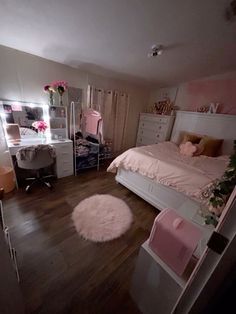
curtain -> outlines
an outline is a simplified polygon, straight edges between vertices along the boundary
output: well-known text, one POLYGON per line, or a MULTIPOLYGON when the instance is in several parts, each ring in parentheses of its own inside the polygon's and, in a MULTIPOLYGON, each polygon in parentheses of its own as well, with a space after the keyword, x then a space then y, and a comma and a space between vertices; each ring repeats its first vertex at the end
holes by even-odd
POLYGON ((115 106, 115 114, 114 121, 115 119, 114 137, 113 135, 114 144, 113 146, 114 152, 119 153, 123 150, 124 150, 125 142, 126 130, 127 126, 127 122, 129 106, 129 97, 127 94, 123 93, 116 93, 115 106))
POLYGON ((110 90, 106 91, 89 85, 87 93, 87 106, 101 113, 103 120, 103 129, 104 139, 112 141, 113 151, 116 155, 124 150, 125 142, 126 131, 129 106, 129 96, 128 94, 110 90))

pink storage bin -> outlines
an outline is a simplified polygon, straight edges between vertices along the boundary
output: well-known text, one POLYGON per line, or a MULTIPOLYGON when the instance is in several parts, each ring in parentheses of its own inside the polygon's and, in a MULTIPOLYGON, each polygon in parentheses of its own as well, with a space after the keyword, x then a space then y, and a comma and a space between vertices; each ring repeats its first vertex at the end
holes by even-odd
POLYGON ((200 229, 196 226, 190 222, 186 220, 177 214, 176 211, 169 209, 165 209, 157 216, 154 222, 150 236, 149 241, 149 245, 153 252, 154 252, 174 271, 179 275, 182 275, 191 258, 193 253, 197 246, 199 241, 202 237, 202 233, 200 229))

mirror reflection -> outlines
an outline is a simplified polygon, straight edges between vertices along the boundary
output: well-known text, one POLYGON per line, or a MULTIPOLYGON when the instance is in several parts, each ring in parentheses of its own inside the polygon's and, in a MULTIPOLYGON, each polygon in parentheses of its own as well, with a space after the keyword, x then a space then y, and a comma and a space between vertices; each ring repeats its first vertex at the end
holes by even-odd
POLYGON ((25 105, 17 104, 10 104, 12 105, 7 104, 3 104, 3 108, 5 115, 5 119, 6 123, 11 124, 18 124, 20 128, 21 127, 28 127, 28 128, 32 127, 32 123, 36 121, 43 120, 43 109, 44 108, 35 106, 33 107, 25 105))

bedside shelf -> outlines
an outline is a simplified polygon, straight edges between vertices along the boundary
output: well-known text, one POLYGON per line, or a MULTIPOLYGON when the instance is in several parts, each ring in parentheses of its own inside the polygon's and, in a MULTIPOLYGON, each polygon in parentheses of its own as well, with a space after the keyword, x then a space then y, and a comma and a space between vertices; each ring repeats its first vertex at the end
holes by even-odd
POLYGON ((142 246, 153 259, 161 266, 163 270, 167 272, 170 276, 177 284, 183 288, 184 288, 191 274, 191 272, 195 266, 197 262, 197 259, 192 259, 188 267, 182 276, 178 276, 166 263, 159 258, 159 256, 152 251, 148 244, 148 239, 142 246))
POLYGON ((151 250, 148 244, 149 239, 141 246, 133 277, 131 288, 131 295, 142 313, 155 314, 157 308, 159 313, 166 314, 171 313, 176 302, 185 287, 190 276, 197 263, 197 259, 193 259, 188 265, 186 270, 182 276, 177 275, 172 269, 151 250))

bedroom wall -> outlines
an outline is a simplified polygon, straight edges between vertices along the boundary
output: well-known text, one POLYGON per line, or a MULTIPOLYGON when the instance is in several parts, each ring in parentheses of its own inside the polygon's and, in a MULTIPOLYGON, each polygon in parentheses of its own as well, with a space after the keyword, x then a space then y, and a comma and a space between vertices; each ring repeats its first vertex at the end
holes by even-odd
MULTIPOLYGON (((44 103, 47 102, 47 96, 43 91, 43 86, 48 83, 54 80, 68 80, 69 86, 81 88, 85 91, 89 83, 101 88, 114 89, 126 92, 130 94, 130 108, 128 121, 128 125, 125 144, 125 148, 133 146, 135 143, 138 121, 139 111, 143 111, 147 104, 148 100, 148 89, 144 87, 133 84, 129 82, 92 74, 58 63, 35 56, 9 48, 0 45, 0 67, 1 71, 0 82, 0 99, 19 100, 24 101, 44 103)), ((66 105, 66 97, 64 97, 64 102, 66 105)))
POLYGON ((169 96, 173 100, 175 100, 175 105, 179 107, 182 110, 192 111, 196 111, 196 108, 207 105, 211 102, 218 102, 221 104, 219 108, 219 113, 232 114, 236 114, 236 71, 200 79, 182 84, 177 87, 165 88, 153 90, 150 95, 149 102, 151 104, 160 99, 165 95, 169 96))

